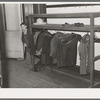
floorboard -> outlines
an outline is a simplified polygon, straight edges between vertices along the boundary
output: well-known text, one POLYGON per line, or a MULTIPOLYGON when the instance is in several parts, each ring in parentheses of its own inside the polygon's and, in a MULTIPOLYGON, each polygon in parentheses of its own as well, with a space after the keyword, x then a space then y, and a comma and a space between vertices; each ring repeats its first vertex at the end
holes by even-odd
POLYGON ((9 60, 7 60, 8 70, 9 88, 88 88, 89 86, 89 81, 87 79, 85 80, 79 77, 75 77, 75 75, 71 75, 70 73, 68 74, 64 74, 66 73, 59 70, 58 72, 57 69, 56 69, 52 71, 50 67, 47 67, 38 72, 34 72, 33 70, 29 70, 31 69, 29 65, 25 64, 25 62, 24 61, 20 61, 11 59, 9 60))

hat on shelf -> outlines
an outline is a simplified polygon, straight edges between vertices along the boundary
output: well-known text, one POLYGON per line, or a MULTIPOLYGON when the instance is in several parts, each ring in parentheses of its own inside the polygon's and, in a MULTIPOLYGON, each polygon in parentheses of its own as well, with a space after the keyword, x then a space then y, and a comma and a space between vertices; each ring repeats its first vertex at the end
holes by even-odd
POLYGON ((43 25, 47 23, 42 20, 44 19, 39 18, 35 21, 37 22, 32 24, 36 25, 40 25, 43 24, 43 25))

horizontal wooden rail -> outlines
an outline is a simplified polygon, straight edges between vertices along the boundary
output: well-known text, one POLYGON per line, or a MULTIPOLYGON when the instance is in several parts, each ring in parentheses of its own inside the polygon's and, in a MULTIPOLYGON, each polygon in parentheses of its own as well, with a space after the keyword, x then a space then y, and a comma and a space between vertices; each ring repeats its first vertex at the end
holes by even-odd
MULTIPOLYGON (((78 27, 74 25, 67 25, 63 26, 62 24, 48 24, 40 25, 42 24, 38 25, 40 24, 36 25, 33 24, 31 27, 34 28, 42 29, 55 30, 69 31, 73 31, 84 32, 90 32, 90 25, 85 25, 81 27, 78 27)), ((97 30, 97 32, 100 31, 100 25, 95 25, 94 28, 95 33, 97 30), (95 28, 96 28, 96 29, 95 30, 95 28)))
POLYGON ((94 56, 94 61, 96 61, 100 59, 100 55, 99 55, 95 57, 94 56))
POLYGON ((90 18, 91 15, 93 15, 93 17, 100 17, 100 12, 88 12, 86 13, 70 13, 56 14, 38 14, 30 15, 31 17, 38 18, 90 18))
POLYGON ((57 4, 55 5, 46 5, 46 8, 50 8, 61 7, 72 7, 85 6, 99 6, 100 4, 57 4))

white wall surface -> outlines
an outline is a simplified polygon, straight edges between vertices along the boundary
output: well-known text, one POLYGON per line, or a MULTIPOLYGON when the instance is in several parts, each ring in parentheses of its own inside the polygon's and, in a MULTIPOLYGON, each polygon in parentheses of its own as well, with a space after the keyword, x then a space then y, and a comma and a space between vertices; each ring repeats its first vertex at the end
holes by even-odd
MULTIPOLYGON (((49 8, 47 9, 47 13, 77 13, 80 12, 78 13, 83 12, 100 12, 100 6, 90 6, 86 7, 87 6, 83 7, 67 7, 53 8, 49 8)), ((49 24, 50 23, 64 24, 66 22, 71 24, 79 22, 81 23, 88 24, 90 23, 90 20, 86 18, 87 19, 81 19, 77 18, 79 19, 49 19, 47 20, 49 24)), ((98 55, 100 55, 100 43, 95 43, 95 56, 98 55)), ((100 70, 100 60, 99 60, 95 62, 95 68, 96 70, 100 70)), ((95 24, 100 25, 100 18, 96 18, 95 20, 95 24)), ((77 65, 80 65, 79 54, 77 56, 77 65)), ((83 36, 83 35, 87 33, 78 32, 74 32, 80 34, 83 36)), ((100 37, 100 32, 99 34, 97 33, 95 34, 99 37, 100 37)), ((79 42, 78 45, 79 47, 79 42)))
POLYGON ((6 2, 5 6, 5 10, 6 24, 7 29, 5 33, 5 39, 6 53, 6 57, 11 58, 23 58, 24 56, 23 49, 23 45, 21 39, 21 35, 22 37, 21 33, 22 34, 20 25, 21 21, 21 16, 22 18, 21 13, 21 11, 20 4, 14 4, 16 3, 11 4, 7 4, 6 2))
POLYGON ((6 18, 7 30, 19 30, 20 25, 18 16, 19 14, 18 13, 18 9, 19 5, 17 4, 5 4, 5 10, 6 18))

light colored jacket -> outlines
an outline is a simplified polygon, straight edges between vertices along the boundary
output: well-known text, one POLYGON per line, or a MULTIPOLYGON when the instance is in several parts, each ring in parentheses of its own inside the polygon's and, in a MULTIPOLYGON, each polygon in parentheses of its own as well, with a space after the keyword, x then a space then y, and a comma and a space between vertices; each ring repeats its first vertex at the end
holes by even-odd
POLYGON ((91 71, 90 70, 88 63, 89 51, 89 46, 90 42, 89 44, 90 39, 90 35, 89 34, 85 34, 82 38, 82 39, 79 46, 79 50, 80 62, 80 74, 87 74, 91 71))

